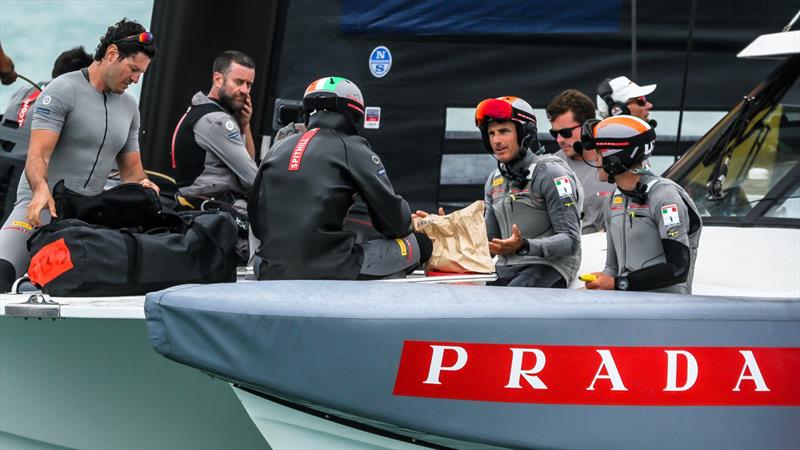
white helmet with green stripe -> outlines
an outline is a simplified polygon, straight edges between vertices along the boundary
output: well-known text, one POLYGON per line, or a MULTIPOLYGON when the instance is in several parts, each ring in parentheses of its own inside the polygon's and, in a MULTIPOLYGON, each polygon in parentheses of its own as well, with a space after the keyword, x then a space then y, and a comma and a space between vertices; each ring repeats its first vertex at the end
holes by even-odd
POLYGON ((327 110, 340 112, 350 119, 354 127, 358 127, 363 120, 364 110, 364 100, 360 89, 350 80, 340 77, 331 76, 318 79, 310 84, 304 93, 303 102, 304 110, 308 113, 321 110, 327 110))

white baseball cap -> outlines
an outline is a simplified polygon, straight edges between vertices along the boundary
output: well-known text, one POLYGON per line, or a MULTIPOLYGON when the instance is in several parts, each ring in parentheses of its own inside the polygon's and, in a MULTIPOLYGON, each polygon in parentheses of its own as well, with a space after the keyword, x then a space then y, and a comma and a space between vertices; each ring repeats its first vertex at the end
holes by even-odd
MULTIPOLYGON (((657 85, 653 84, 644 86, 640 86, 632 81, 627 76, 620 76, 612 79, 608 82, 612 90, 611 97, 615 102, 626 103, 628 100, 651 94, 656 89, 657 85)), ((602 117, 608 117, 609 113, 608 106, 601 96, 597 95, 596 103, 598 110, 598 114, 602 117)))

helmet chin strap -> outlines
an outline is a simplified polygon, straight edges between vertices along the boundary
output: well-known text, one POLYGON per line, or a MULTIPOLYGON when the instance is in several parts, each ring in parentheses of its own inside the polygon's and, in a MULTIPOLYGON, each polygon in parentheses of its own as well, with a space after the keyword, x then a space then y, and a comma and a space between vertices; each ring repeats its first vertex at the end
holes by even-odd
POLYGON ((637 203, 641 205, 646 203, 648 196, 649 186, 637 181, 636 185, 632 191, 625 190, 618 187, 622 193, 626 195, 632 199, 637 203))
POLYGON ((502 175, 507 178, 516 182, 526 182, 529 172, 529 168, 525 166, 522 162, 525 158, 530 150, 528 147, 520 147, 516 157, 507 163, 503 163, 495 156, 496 161, 497 159, 497 166, 502 175))

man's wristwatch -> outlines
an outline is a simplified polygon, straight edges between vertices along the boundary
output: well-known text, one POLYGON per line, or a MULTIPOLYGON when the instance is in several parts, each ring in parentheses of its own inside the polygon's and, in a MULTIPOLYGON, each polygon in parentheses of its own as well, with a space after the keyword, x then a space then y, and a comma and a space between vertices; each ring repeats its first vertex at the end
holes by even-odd
POLYGON ((624 291, 628 289, 629 285, 629 282, 626 276, 617 276, 619 277, 615 277, 615 287, 614 285, 615 290, 620 290, 624 291))
POLYGON ((527 239, 523 239, 522 242, 522 246, 516 251, 516 255, 521 256, 527 256, 530 251, 530 247, 529 243, 527 239))

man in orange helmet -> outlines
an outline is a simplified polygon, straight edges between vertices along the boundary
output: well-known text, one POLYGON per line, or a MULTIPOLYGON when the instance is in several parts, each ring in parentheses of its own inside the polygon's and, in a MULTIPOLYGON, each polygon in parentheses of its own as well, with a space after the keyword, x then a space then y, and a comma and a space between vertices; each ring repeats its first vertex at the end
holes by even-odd
POLYGON ((580 263, 580 216, 583 197, 582 188, 574 173, 562 159, 551 155, 536 155, 540 147, 537 135, 536 118, 530 105, 516 96, 485 99, 476 108, 476 124, 480 130, 484 147, 497 161, 497 168, 489 177, 485 186, 485 216, 491 254, 499 256, 496 266, 498 278, 494 285, 506 286, 566 288, 575 275, 580 263))
POLYGON ((607 260, 603 271, 594 273, 596 280, 585 283, 587 289, 651 291, 691 294, 692 277, 702 225, 699 213, 691 198, 684 189, 671 180, 654 175, 642 164, 654 149, 655 132, 648 123, 637 117, 622 115, 604 119, 595 126, 592 141, 587 145, 597 150, 596 162, 600 179, 616 185, 606 212, 607 246, 607 260))

